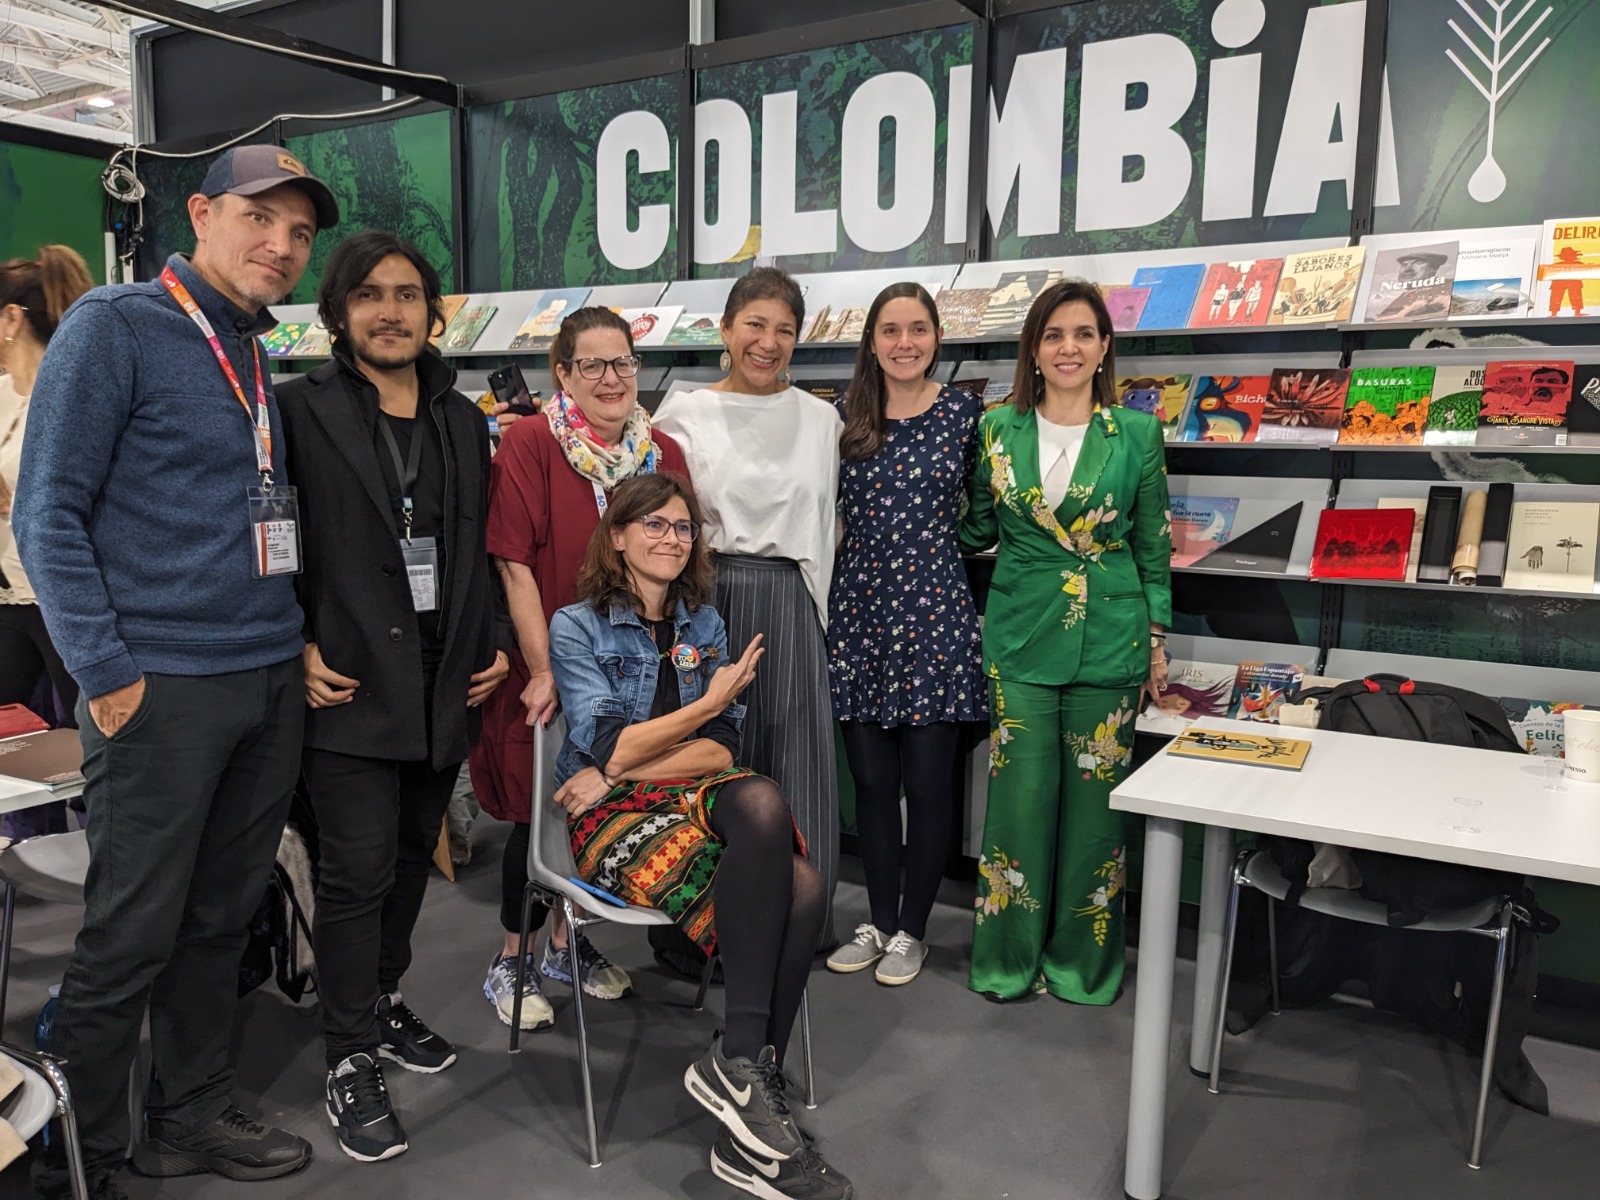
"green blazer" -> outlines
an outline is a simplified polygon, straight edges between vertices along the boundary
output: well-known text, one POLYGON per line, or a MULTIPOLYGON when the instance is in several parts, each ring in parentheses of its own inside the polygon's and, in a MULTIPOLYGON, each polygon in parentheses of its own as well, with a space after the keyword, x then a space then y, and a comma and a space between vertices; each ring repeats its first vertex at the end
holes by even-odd
POLYGON ((1046 505, 1041 487, 1036 416, 1007 403, 991 409, 981 418, 978 459, 959 536, 964 550, 975 553, 998 543, 996 567, 987 600, 982 637, 985 672, 992 678, 1043 685, 1136 686, 1148 680, 1150 664, 1149 623, 1171 624, 1171 529, 1162 427, 1153 415, 1127 409, 1095 409, 1064 502, 1052 512, 1046 505))

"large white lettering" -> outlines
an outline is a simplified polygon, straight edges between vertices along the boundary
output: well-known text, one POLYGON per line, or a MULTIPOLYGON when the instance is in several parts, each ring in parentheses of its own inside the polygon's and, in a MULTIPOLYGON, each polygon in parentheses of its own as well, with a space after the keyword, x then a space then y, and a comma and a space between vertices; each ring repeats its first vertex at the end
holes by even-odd
POLYGON ((948 77, 948 95, 945 188, 944 240, 947 244, 965 242, 967 234, 968 202, 970 171, 972 112, 972 68, 969 64, 952 68, 948 77))
POLYGON ((1195 95, 1198 75, 1192 51, 1179 39, 1167 34, 1148 34, 1083 45, 1075 225, 1079 231, 1142 227, 1162 220, 1182 203, 1189 190, 1193 168, 1188 145, 1172 126, 1185 115, 1195 95), (1144 84, 1148 101, 1133 110, 1125 106, 1129 88, 1133 84, 1144 84), (1143 174, 1135 180, 1124 179, 1124 163, 1129 156, 1143 159, 1143 174))
POLYGON ((833 253, 837 247, 838 218, 836 209, 798 212, 796 183, 798 92, 791 91, 763 96, 762 125, 761 218, 762 233, 760 254, 770 256, 833 253))
POLYGON ((696 262, 706 264, 729 261, 741 250, 750 232, 752 204, 752 162, 753 140, 749 119, 740 105, 730 99, 711 99, 696 105, 696 160, 700 180, 694 202, 695 237, 694 252, 696 262), (707 148, 713 141, 719 149, 715 182, 707 177, 707 148), (706 216, 708 187, 716 197, 717 221, 709 224, 706 216))
POLYGON ((1202 220, 1209 221, 1251 218, 1254 210, 1255 175, 1262 55, 1252 54, 1214 60, 1210 63, 1202 205, 1202 220))
POLYGON ((1316 212, 1323 183, 1329 180, 1344 181, 1348 198, 1355 168, 1362 68, 1362 52, 1366 5, 1363 1, 1308 9, 1264 213, 1266 217, 1316 212), (1340 128, 1341 140, 1331 140, 1336 122, 1340 128))
POLYGON ((987 187, 987 208, 992 230, 998 235, 1013 189, 1017 190, 1017 234, 1024 237, 1059 233, 1061 217, 1061 163, 1064 129, 1064 97, 1067 57, 1065 47, 1017 56, 1002 115, 992 92, 989 99, 990 121, 987 187))
POLYGON ((666 250, 672 229, 672 210, 669 204, 644 205, 637 212, 637 228, 630 228, 628 162, 630 155, 637 153, 639 174, 663 172, 672 169, 671 139, 665 124, 654 113, 635 111, 619 115, 607 125, 598 142, 596 154, 596 229, 599 246, 608 261, 619 268, 633 270, 652 266, 666 250))
POLYGON ((841 140, 840 213, 847 237, 857 246, 870 252, 889 252, 908 246, 923 235, 933 211, 937 109, 932 91, 920 77, 904 72, 892 72, 867 80, 851 97, 844 114, 841 140), (894 125, 893 200, 887 209, 879 205, 883 124, 892 121, 894 125))

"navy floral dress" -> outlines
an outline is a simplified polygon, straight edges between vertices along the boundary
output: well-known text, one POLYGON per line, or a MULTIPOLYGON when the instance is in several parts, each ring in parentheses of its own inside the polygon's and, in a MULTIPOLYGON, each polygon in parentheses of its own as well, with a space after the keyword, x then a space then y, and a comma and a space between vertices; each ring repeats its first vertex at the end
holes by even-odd
POLYGON ((835 717, 886 726, 987 720, 986 685, 982 673, 978 617, 960 558, 956 533, 965 488, 976 458, 980 401, 969 393, 946 386, 925 414, 887 422, 886 445, 875 458, 841 462, 839 510, 847 525, 835 564, 829 600, 828 669, 835 717))

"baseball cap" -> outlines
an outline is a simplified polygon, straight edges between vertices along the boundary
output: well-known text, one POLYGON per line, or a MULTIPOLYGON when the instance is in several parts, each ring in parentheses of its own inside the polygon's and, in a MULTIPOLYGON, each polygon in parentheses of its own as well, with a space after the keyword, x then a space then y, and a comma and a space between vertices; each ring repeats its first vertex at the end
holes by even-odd
POLYGON ((200 188, 201 193, 212 198, 225 193, 244 196, 256 195, 282 185, 296 186, 305 192, 314 205, 318 229, 327 229, 337 224, 339 219, 338 203, 327 185, 312 175, 296 157, 280 147, 269 144, 253 144, 230 148, 213 161, 200 188))

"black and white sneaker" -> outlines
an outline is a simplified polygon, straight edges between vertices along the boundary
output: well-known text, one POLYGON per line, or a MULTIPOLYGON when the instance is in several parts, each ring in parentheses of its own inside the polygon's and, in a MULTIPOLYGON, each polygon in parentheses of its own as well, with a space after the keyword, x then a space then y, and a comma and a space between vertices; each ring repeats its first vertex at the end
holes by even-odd
POLYGON ((786 1160, 777 1160, 752 1152, 736 1141, 729 1132, 721 1130, 710 1152, 710 1166, 715 1177, 763 1200, 853 1200, 852 1183, 824 1160, 819 1152, 807 1145, 796 1157, 786 1160))
POLYGON ((374 1162, 394 1157, 409 1149, 404 1132, 392 1108, 380 1065, 370 1055, 362 1053, 345 1058, 329 1074, 327 1081, 327 1110, 342 1150, 357 1161, 374 1162))
POLYGON ((434 1073, 444 1070, 456 1061, 457 1055, 453 1045, 427 1027, 403 1001, 399 991, 381 996, 376 1007, 380 1036, 379 1055, 397 1063, 405 1069, 423 1073, 434 1073))
POLYGON ((722 1052, 723 1034, 718 1032, 705 1056, 687 1068, 684 1081, 688 1093, 721 1121, 737 1141, 753 1153, 783 1161, 797 1157, 805 1147, 804 1137, 791 1114, 784 1093, 784 1084, 771 1045, 763 1048, 757 1060, 725 1057, 722 1052))

